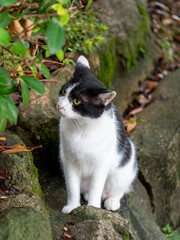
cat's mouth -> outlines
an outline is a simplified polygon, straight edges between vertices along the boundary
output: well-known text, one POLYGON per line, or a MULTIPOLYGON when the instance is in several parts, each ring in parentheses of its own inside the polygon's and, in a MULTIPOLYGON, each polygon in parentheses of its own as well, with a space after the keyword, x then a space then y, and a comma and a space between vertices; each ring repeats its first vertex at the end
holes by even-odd
POLYGON ((63 110, 58 110, 60 114, 61 117, 65 117, 67 115, 63 114, 66 112, 63 110))

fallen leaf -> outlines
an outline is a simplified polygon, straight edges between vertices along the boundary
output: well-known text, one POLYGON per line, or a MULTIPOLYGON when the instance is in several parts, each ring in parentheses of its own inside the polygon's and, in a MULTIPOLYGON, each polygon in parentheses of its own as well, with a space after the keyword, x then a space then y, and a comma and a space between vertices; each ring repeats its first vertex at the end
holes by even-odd
POLYGON ((142 111, 143 109, 143 107, 140 107, 136 108, 129 112, 129 116, 134 115, 142 111))
POLYGON ((65 237, 69 239, 71 239, 71 235, 64 233, 65 237))
POLYGON ((144 93, 149 93, 157 87, 158 83, 155 81, 150 81, 146 80, 148 81, 143 81, 141 85, 140 86, 140 91, 144 93))
POLYGON ((127 127, 126 130, 127 128, 127 133, 131 132, 136 126, 137 124, 137 122, 133 123, 131 123, 126 126, 127 127))
POLYGON ((151 3, 150 1, 149 6, 156 8, 154 7, 158 7, 164 10, 165 11, 169 12, 170 10, 167 6, 159 2, 155 1, 152 2, 151 3))
POLYGON ((163 20, 162 21, 162 22, 164 26, 168 26, 172 24, 173 24, 173 23, 172 19, 165 19, 163 20))
POLYGON ((143 94, 139 94, 141 95, 138 95, 137 99, 136 99, 138 103, 144 106, 152 102, 153 101, 149 98, 146 98, 143 94))
POLYGON ((7 138, 6 140, 6 137, 0 137, 0 141, 2 141, 6 142, 7 138))
POLYGON ((126 129, 126 132, 129 133, 130 132, 136 127, 137 123, 135 118, 131 118, 127 120, 125 120, 123 121, 125 125, 126 129))
POLYGON ((0 152, 2 153, 6 153, 11 154, 24 152, 29 151, 31 151, 35 149, 42 148, 42 145, 34 147, 26 147, 24 144, 20 143, 9 147, 5 146, 4 145, 0 143, 0 152))

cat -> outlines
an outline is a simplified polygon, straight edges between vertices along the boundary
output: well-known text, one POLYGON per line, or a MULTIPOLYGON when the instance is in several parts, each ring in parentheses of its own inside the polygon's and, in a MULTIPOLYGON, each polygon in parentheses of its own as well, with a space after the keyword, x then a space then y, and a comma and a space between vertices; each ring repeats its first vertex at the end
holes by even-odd
POLYGON ((123 196, 131 190, 132 184, 136 177, 138 171, 138 167, 136 157, 136 148, 132 141, 127 137, 122 120, 116 108, 111 100, 116 96, 116 92, 107 89, 103 83, 94 76, 91 72, 88 60, 84 56, 80 56, 77 61, 73 77, 61 87, 59 94, 59 100, 57 106, 61 116, 60 123, 60 157, 65 177, 68 198, 67 205, 63 207, 62 212, 67 214, 80 205, 80 195, 83 194, 85 199, 88 203, 88 206, 101 207, 101 200, 104 200, 104 207, 108 210, 117 211, 120 207, 120 201, 123 196))

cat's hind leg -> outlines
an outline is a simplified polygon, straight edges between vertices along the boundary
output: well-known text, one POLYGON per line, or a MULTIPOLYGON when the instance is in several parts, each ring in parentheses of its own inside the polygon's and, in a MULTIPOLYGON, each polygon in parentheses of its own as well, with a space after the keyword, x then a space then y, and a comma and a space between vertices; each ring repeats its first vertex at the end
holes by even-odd
POLYGON ((87 202, 88 202, 89 194, 89 186, 90 182, 89 178, 84 178, 86 179, 82 179, 81 186, 81 193, 83 197, 83 199, 87 202))
POLYGON ((105 208, 108 210, 116 211, 117 210, 120 208, 120 202, 122 198, 126 193, 130 192, 132 188, 132 184, 136 175, 136 173, 129 168, 129 166, 122 168, 118 168, 115 170, 108 176, 103 193, 105 193, 102 195, 106 196, 104 204, 105 208))

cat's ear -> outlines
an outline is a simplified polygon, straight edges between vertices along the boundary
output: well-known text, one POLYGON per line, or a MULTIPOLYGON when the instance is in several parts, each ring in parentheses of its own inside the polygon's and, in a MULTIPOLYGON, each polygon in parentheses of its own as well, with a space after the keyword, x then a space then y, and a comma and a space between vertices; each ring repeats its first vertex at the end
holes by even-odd
POLYGON ((80 58, 77 59, 77 65, 81 64, 85 66, 86 67, 90 68, 88 60, 82 55, 78 57, 80 58))
POLYGON ((98 96, 101 100, 105 106, 109 104, 116 95, 116 92, 114 91, 107 90, 107 92, 100 93, 98 96))

